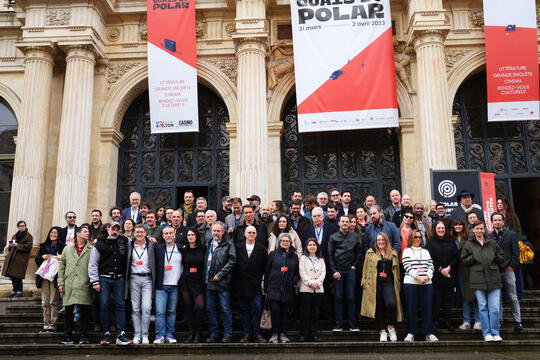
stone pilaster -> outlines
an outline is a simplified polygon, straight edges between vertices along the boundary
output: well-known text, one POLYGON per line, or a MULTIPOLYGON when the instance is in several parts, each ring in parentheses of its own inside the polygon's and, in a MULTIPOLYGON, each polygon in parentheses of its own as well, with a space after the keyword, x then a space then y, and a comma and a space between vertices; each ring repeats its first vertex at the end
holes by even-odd
POLYGON ((59 140, 54 205, 53 224, 63 224, 65 211, 75 211, 78 225, 86 220, 89 176, 92 113, 94 80, 94 68, 96 63, 95 54, 91 47, 86 45, 70 45, 65 48, 67 54, 66 59, 66 70, 59 140))
POLYGON ((431 198, 430 177, 430 169, 456 169, 456 161, 454 139, 448 104, 447 82, 444 46, 445 30, 423 30, 414 33, 413 42, 417 59, 419 118, 419 127, 421 142, 421 148, 423 152, 423 167, 425 192, 426 198, 431 198))
POLYGON ((24 67, 24 84, 20 115, 18 122, 17 142, 11 195, 9 221, 8 237, 16 231, 16 223, 20 220, 25 220, 29 231, 33 234, 35 246, 39 245, 42 234, 42 221, 48 148, 49 114, 52 79, 54 61, 52 44, 23 45, 23 44, 18 47, 25 53, 24 67))

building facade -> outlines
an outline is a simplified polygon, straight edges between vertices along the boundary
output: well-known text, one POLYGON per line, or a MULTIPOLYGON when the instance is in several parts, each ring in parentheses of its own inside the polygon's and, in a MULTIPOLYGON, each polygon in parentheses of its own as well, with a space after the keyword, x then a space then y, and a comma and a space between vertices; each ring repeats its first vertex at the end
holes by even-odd
MULTIPOLYGON (((357 200, 372 192, 382 203, 394 187, 422 202, 430 198, 430 169, 479 169, 496 173, 498 193, 516 200, 528 196, 540 204, 540 121, 486 124, 485 55, 482 0, 391 0, 400 128, 328 133, 299 134, 296 121, 294 65, 289 0, 200 0, 196 2, 200 132, 195 134, 150 135, 148 113, 146 0, 1 0, 0 7, 0 196, 1 202, 0 229, 2 239, 15 233, 17 220, 25 219, 37 247, 52 224, 63 225, 65 211, 76 211, 79 223, 88 218, 92 208, 106 210, 117 204, 126 205, 130 191, 138 190, 151 206, 180 204, 183 190, 192 188, 216 206, 222 194, 244 197, 258 193, 265 202, 288 197, 296 187, 310 194, 335 186, 350 189, 357 200)), ((525 215, 537 218, 540 210, 535 207, 525 215)), ((540 21, 540 8, 537 1, 537 17, 540 21)))

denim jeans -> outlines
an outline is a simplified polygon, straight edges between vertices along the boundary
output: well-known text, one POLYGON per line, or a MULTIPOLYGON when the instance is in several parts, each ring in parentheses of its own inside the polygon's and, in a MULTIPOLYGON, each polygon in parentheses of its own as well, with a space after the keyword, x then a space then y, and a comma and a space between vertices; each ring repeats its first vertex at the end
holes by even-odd
POLYGON ((262 295, 255 295, 257 296, 245 297, 238 297, 242 318, 242 324, 243 330, 245 335, 251 335, 256 337, 261 335, 260 326, 260 322, 262 314, 262 295))
POLYGON ((475 296, 478 302, 479 312, 483 336, 491 335, 494 336, 499 336, 499 323, 500 317, 499 310, 501 289, 492 289, 490 290, 474 290, 475 296))
POLYGON ((407 325, 408 333, 415 335, 418 333, 418 309, 421 304, 422 328, 422 333, 428 335, 433 333, 432 307, 433 291, 432 284, 423 285, 409 284, 404 284, 403 289, 407 304, 407 325))
MULTIPOLYGON (((501 275, 503 284, 503 290, 510 299, 513 318, 515 323, 521 323, 521 317, 520 306, 517 295, 516 286, 516 277, 514 271, 503 271, 501 275)), ((500 318, 503 319, 503 313, 502 298, 501 296, 500 309, 500 318)))
POLYGON ((176 310, 178 299, 178 286, 170 285, 163 285, 163 289, 157 289, 155 296, 156 317, 155 321, 156 331, 156 338, 159 336, 173 336, 175 331, 176 310))
POLYGON ((125 330, 125 283, 124 278, 114 279, 102 276, 99 277, 100 285, 100 312, 102 331, 104 332, 110 332, 110 316, 109 307, 111 296, 112 294, 112 301, 114 305, 114 311, 116 318, 116 325, 117 333, 119 334, 125 330))
POLYGON ((206 304, 209 327, 211 337, 217 338, 219 334, 217 307, 219 306, 223 323, 224 332, 224 336, 232 336, 232 313, 230 307, 230 295, 229 291, 206 290, 206 304))
POLYGON ((333 278, 334 290, 334 300, 335 322, 341 324, 343 317, 343 300, 344 286, 345 288, 345 293, 348 310, 348 319, 351 326, 355 325, 356 319, 356 302, 355 298, 356 276, 356 270, 351 269, 347 270, 338 270, 341 276, 340 280, 333 278))
POLYGON ((466 300, 465 288, 463 282, 463 278, 461 272, 459 272, 459 281, 460 291, 462 299, 462 311, 463 321, 472 324, 471 311, 472 306, 474 313, 474 318, 475 322, 480 322, 480 317, 478 307, 475 301, 470 301, 466 300))

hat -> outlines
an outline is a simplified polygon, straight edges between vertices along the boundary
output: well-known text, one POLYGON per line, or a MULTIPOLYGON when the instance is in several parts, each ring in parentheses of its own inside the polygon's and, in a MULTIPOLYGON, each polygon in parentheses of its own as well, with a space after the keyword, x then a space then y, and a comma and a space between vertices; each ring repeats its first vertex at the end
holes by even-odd
POLYGON ((246 199, 249 201, 253 201, 255 200, 259 202, 260 204, 261 200, 260 197, 257 195, 253 195, 250 197, 246 199))
POLYGON ((119 226, 117 227, 121 228, 121 226, 119 222, 113 221, 110 226, 112 228, 116 226, 119 226))
POLYGON ((457 201, 460 202, 460 201, 463 196, 467 196, 470 195, 471 197, 471 199, 473 199, 475 195, 471 192, 467 190, 464 190, 460 192, 457 197, 457 201))

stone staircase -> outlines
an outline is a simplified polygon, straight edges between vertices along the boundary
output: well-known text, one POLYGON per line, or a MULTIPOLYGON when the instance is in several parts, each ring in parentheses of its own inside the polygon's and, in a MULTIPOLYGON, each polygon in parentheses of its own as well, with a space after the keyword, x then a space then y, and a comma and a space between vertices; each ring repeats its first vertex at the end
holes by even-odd
MULTIPOLYGON (((440 340, 437 344, 420 341, 420 335, 415 343, 406 343, 402 341, 406 334, 405 323, 398 324, 398 342, 382 344, 378 342, 378 334, 371 319, 363 319, 359 321, 360 332, 354 333, 347 331, 335 335, 331 331, 332 321, 320 321, 322 343, 295 343, 299 336, 298 321, 290 321, 288 334, 293 342, 287 344, 241 344, 237 342, 243 336, 239 319, 235 317, 234 324, 233 344, 181 344, 187 335, 186 323, 179 320, 176 325, 178 344, 150 345, 134 345, 127 347, 98 345, 102 333, 90 332, 91 345, 57 345, 56 341, 62 336, 63 320, 61 315, 58 324, 58 332, 54 334, 38 334, 42 327, 42 311, 39 298, 31 297, 0 299, 0 355, 23 354, 28 355, 83 354, 91 355, 106 354, 138 355, 155 354, 201 354, 298 353, 366 353, 391 352, 395 353, 464 352, 493 352, 497 353, 536 352, 540 351, 540 290, 526 291, 525 299, 521 300, 521 306, 524 330, 519 333, 514 331, 510 308, 505 303, 504 320, 501 335, 504 341, 499 343, 485 343, 479 330, 457 330, 453 332, 441 330, 436 333, 440 340)), ((461 309, 455 308, 452 312, 453 325, 457 327, 461 322, 461 309)), ((75 340, 78 340, 78 329, 75 329, 75 340)), ((204 339, 208 334, 204 330, 201 335, 204 339)), ((265 332, 267 338, 271 335, 265 332)), ((155 327, 152 323, 151 330, 155 327)))

